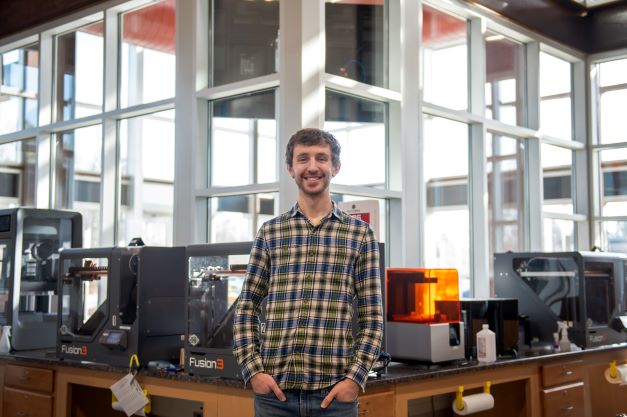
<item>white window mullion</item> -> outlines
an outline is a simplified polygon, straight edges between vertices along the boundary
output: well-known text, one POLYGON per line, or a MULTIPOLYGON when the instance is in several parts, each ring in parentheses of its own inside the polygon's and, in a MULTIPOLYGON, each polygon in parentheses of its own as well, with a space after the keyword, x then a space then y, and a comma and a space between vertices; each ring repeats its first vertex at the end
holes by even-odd
MULTIPOLYGON (((121 217, 116 213, 120 208, 120 188, 118 170, 118 162, 119 156, 117 134, 117 120, 107 118, 103 120, 102 133, 102 166, 100 196, 100 231, 100 244, 104 246, 116 245, 117 241, 116 219, 121 217)), ((109 10, 105 13, 104 48, 104 111, 109 112, 117 109, 118 61, 119 25, 117 12, 109 10)))
MULTIPOLYGON (((52 121, 53 95, 54 39, 53 34, 44 32, 39 36, 39 52, 40 56, 39 71, 39 105, 38 124, 40 127, 50 125, 52 121)), ((53 143, 53 135, 41 131, 37 138, 37 156, 36 187, 35 206, 39 208, 48 208, 53 207, 53 180, 54 171, 52 168, 53 161, 52 157, 53 143)))
MULTIPOLYGON (((588 140, 588 132, 586 114, 586 84, 587 64, 584 62, 575 62, 573 66, 573 100, 574 140, 582 144, 586 148, 574 152, 573 168, 571 171, 571 179, 574 198, 573 205, 574 209, 574 213, 589 216, 592 203, 589 198, 594 194, 587 191, 590 189, 588 173, 587 152, 588 140)), ((589 225, 587 221, 575 223, 576 248, 580 250, 589 250, 591 246, 590 231, 589 225)))

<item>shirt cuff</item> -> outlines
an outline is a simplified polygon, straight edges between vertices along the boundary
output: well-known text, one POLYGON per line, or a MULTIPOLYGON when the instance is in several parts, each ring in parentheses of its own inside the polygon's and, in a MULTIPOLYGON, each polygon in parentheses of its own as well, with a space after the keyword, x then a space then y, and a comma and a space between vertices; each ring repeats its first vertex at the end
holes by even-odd
POLYGON ((362 391, 365 391, 365 387, 368 377, 368 369, 364 367, 359 364, 352 364, 345 376, 347 378, 351 379, 361 387, 362 391))
POLYGON ((242 373, 245 383, 248 383, 251 378, 257 373, 264 372, 264 368, 262 360, 259 355, 255 355, 248 361, 242 365, 242 373))

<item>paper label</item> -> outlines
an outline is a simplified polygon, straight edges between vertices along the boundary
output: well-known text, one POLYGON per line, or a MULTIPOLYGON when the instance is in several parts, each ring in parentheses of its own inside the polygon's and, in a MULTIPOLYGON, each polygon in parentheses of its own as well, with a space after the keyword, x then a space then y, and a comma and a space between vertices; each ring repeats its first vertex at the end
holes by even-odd
POLYGON ((134 414, 144 415, 143 410, 144 406, 149 402, 142 389, 135 379, 133 374, 129 373, 112 385, 110 389, 117 399, 118 403, 126 414, 129 417, 134 414))

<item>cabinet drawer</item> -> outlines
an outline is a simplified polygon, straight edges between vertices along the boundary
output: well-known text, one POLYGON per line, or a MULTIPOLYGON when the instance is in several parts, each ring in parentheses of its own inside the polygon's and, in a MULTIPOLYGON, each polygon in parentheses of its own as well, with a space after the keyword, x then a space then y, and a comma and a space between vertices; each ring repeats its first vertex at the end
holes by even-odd
POLYGON ((53 370, 12 365, 8 364, 6 367, 4 381, 5 386, 9 386, 17 388, 22 388, 30 390, 34 390, 51 393, 53 390, 53 370))
POLYGON ((52 417, 52 395, 35 393, 6 387, 4 388, 3 411, 3 416, 8 417, 52 417))
POLYGON ((582 382, 549 389, 543 391, 543 399, 544 417, 584 417, 584 386, 582 382))
POLYGON ((542 368, 542 376, 543 386, 546 387, 583 380, 583 369, 582 360, 577 361, 563 362, 545 365, 542 368))
POLYGON ((390 392, 389 392, 360 396, 358 400, 358 417, 394 417, 394 393, 390 392))

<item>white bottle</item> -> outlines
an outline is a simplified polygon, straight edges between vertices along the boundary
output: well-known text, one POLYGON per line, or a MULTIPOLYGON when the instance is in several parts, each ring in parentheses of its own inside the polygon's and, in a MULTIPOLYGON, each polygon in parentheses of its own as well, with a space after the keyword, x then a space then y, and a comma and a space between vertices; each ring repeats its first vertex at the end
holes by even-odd
POLYGON ((496 346, 495 333, 489 329, 488 324, 482 324, 482 330, 477 333, 477 357, 479 362, 484 362, 488 363, 496 361, 496 346))
POLYGON ((559 351, 562 352, 570 352, 571 350, 571 343, 568 336, 568 329, 566 325, 563 326, 561 333, 561 337, 559 343, 559 351))

